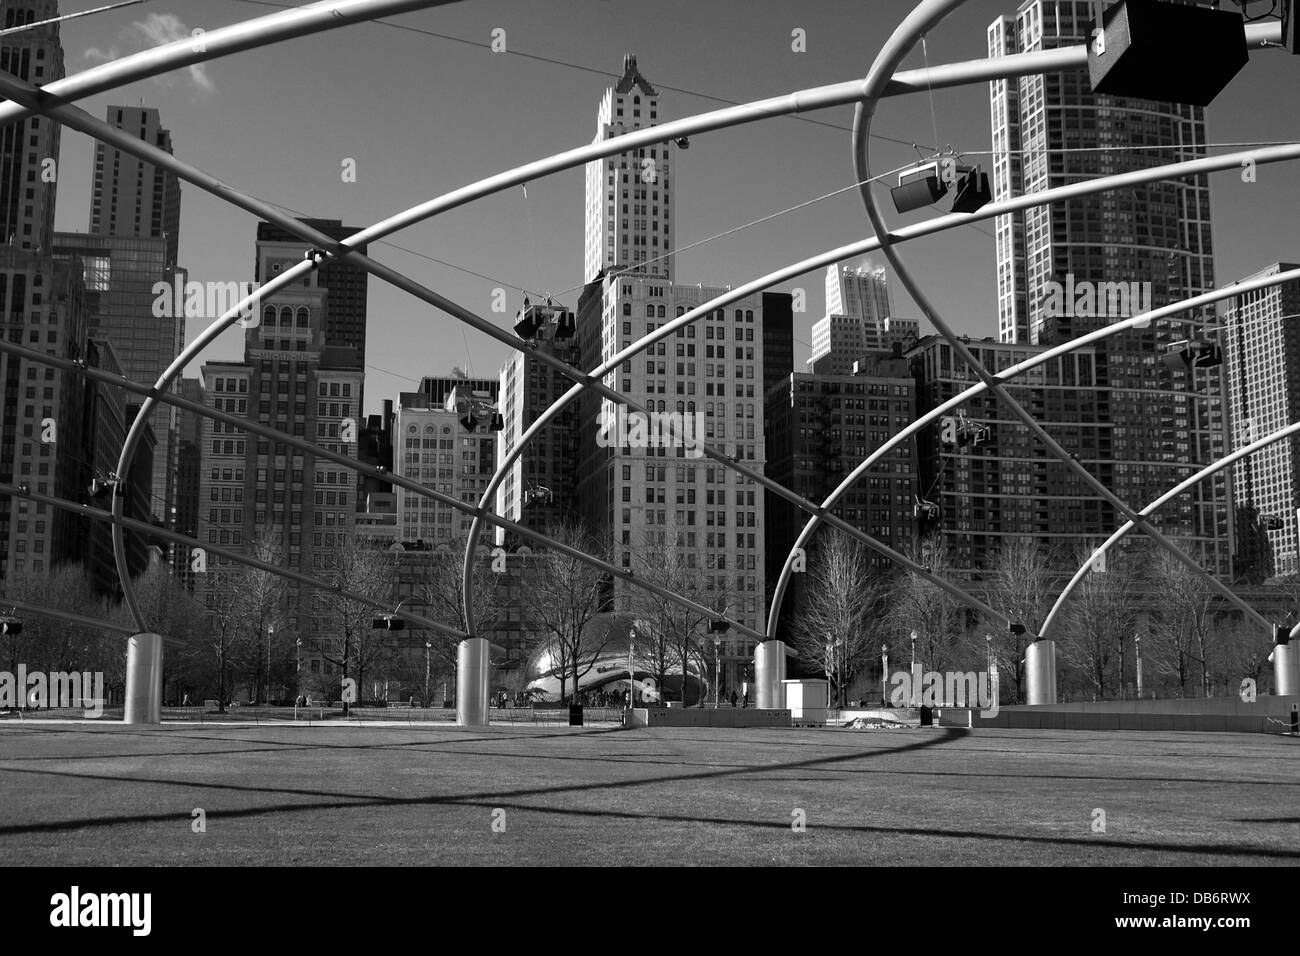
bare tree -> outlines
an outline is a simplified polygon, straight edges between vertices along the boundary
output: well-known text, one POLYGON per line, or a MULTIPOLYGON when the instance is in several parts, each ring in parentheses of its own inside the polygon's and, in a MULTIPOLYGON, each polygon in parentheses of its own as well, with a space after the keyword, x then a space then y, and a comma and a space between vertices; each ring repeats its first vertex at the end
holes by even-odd
MULTIPOLYGON (((1109 560, 1105 571, 1091 569, 1075 590, 1065 610, 1065 617, 1058 646, 1062 658, 1096 697, 1104 699, 1112 680, 1116 682, 1120 695, 1124 692, 1124 659, 1127 647, 1135 633, 1134 576, 1126 561, 1109 560)), ((1081 551, 1077 556, 1079 563, 1091 562, 1092 551, 1081 551)))
POLYGON ((865 551, 860 543, 838 529, 825 533, 812 557, 807 586, 800 589, 801 601, 791 621, 792 644, 803 659, 818 663, 830 684, 835 688, 837 700, 843 705, 846 690, 863 664, 873 657, 871 648, 879 634, 875 622, 886 601, 887 585, 871 568, 865 551))
MULTIPOLYGON (((1025 634, 1008 633, 1006 639, 994 639, 991 649, 1000 672, 1012 675, 1015 703, 1024 703, 1024 661, 1027 644, 1038 634, 1053 600, 1057 575, 1051 571, 1052 559, 1048 551, 1030 537, 1010 538, 988 558, 984 572, 987 600, 991 606, 1006 613, 1012 620, 1025 626, 1025 634)), ((972 651, 984 653, 982 638, 972 641, 972 651)))
MULTIPOLYGON (((712 643, 705 631, 709 623, 726 612, 729 592, 705 586, 714 578, 713 571, 726 570, 725 565, 718 567, 718 555, 706 555, 706 568, 698 567, 697 552, 684 550, 683 534, 667 527, 661 530, 647 530, 640 550, 634 554, 634 570, 636 577, 693 601, 714 613, 708 614, 687 608, 650 591, 638 588, 629 594, 628 607, 636 616, 636 655, 653 674, 658 688, 663 689, 670 673, 680 669, 682 702, 686 705, 690 673, 695 662, 701 662, 701 673, 707 674, 707 645, 712 643)), ((697 703, 703 703, 703 685, 701 681, 697 703)))
POLYGON ((320 602, 325 613, 323 624, 313 640, 313 645, 324 660, 339 668, 344 683, 355 670, 358 691, 363 692, 365 669, 374 662, 388 642, 389 630, 375 630, 372 625, 379 612, 375 605, 383 606, 392 602, 396 565, 393 553, 359 536, 354 531, 339 535, 339 542, 329 553, 327 566, 318 572, 334 589, 324 594, 320 602), (344 590, 371 599, 372 603, 345 596, 344 590))
MULTIPOLYGON (((468 632, 463 585, 465 539, 453 539, 432 552, 416 552, 402 559, 420 562, 421 574, 413 589, 412 597, 424 606, 428 616, 439 623, 468 632)), ((495 629, 504 609, 501 605, 503 574, 493 570, 498 558, 482 547, 471 569, 472 595, 476 637, 486 637, 495 629)), ((455 682, 458 640, 442 632, 420 630, 421 640, 430 643, 430 666, 427 681, 420 671, 425 707, 433 696, 432 686, 443 678, 455 682)), ((515 558, 516 564, 525 559, 515 558)))
POLYGON ((1215 595, 1204 578, 1162 549, 1147 555, 1145 563, 1146 577, 1150 592, 1150 649, 1146 657, 1156 672, 1177 682, 1181 696, 1186 697, 1191 683, 1199 673, 1202 695, 1212 696, 1209 660, 1211 645, 1210 636, 1214 628, 1212 609, 1215 595))
MULTIPOLYGON (((598 658, 619 630, 612 626, 596 626, 596 618, 609 608, 609 583, 605 574, 560 551, 548 548, 533 554, 533 566, 521 585, 524 602, 535 616, 539 632, 539 650, 549 657, 552 674, 559 680, 561 702, 570 699, 569 687, 576 693, 580 681, 595 665, 598 658)), ((608 559, 608 547, 573 517, 549 524, 546 533, 553 540, 591 555, 608 559)))
MULTIPOLYGON (((958 647, 965 629, 964 609, 938 585, 909 569, 903 571, 894 579, 890 592, 888 620, 894 635, 905 637, 913 631, 917 633, 917 661, 930 670, 944 670, 958 647)), ((923 540, 918 548, 910 549, 912 558, 937 577, 950 577, 952 564, 948 546, 942 535, 938 533, 923 540)), ((904 648, 910 652, 910 644, 903 644, 904 648)))

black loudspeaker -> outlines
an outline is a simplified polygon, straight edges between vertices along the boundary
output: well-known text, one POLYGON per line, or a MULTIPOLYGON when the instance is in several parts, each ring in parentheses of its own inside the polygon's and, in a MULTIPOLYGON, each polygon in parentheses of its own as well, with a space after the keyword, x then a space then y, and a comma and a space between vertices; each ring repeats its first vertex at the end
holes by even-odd
POLYGON ((1103 12, 1102 29, 1089 46, 1089 70, 1093 93, 1207 106, 1248 61, 1244 20, 1239 9, 1218 10, 1156 0, 1121 0, 1103 12))
POLYGON ((899 185, 891 189, 891 194, 896 210, 901 214, 931 205, 948 192, 948 184, 939 178, 936 172, 899 185))
POLYGON ((1283 41, 1284 45, 1291 53, 1300 55, 1300 4, 1300 0, 1283 0, 1282 15, 1283 41))

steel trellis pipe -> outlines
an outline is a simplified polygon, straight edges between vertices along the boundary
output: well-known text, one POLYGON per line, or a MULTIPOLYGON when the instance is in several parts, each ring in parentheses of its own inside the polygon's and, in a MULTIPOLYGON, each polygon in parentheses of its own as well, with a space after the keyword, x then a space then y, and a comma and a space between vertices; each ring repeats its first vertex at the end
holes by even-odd
MULTIPOLYGON (((211 32, 202 43, 179 41, 51 84, 47 92, 66 97, 84 96, 144 76, 281 39, 325 29, 337 20, 322 20, 313 25, 305 18, 321 13, 325 5, 315 5, 211 32), (288 22, 302 16, 300 23, 288 22)), ((1002 58, 1000 62, 981 61, 943 66, 898 77, 889 92, 905 92, 1013 74, 1022 69, 1045 69, 1049 62, 1060 68, 1077 67, 1086 61, 1086 47, 1002 58)), ((697 130, 741 123, 783 112, 798 112, 852 101, 854 84, 842 84, 722 111, 689 120, 697 130)), ((362 20, 409 7, 405 4, 374 4, 354 14, 345 3, 328 6, 329 17, 362 20)), ((554 170, 585 161, 587 157, 570 153, 548 161, 554 170)), ((27 110, 0 103, 0 123, 27 115, 27 110)), ((679 135, 687 130, 672 124, 655 130, 659 135, 646 141, 655 141, 679 135)), ((531 163, 514 181, 532 178, 546 171, 531 163)), ((618 146, 626 150, 640 139, 622 139, 618 146)), ((597 144, 596 152, 604 156, 622 150, 608 147, 601 152, 597 144)), ((380 224, 368 230, 367 238, 377 234, 386 224, 380 224)), ((390 221, 386 227, 393 230, 401 225, 390 221)), ((436 4, 414 3, 409 9, 436 4)), ((461 194, 461 203, 471 198, 461 194)))
POLYGON ((853 158, 864 206, 875 231, 882 241, 881 250, 922 312, 961 358, 1004 404, 1058 459, 1122 514, 1133 517, 1144 532, 1188 567, 1205 576, 1215 590, 1246 614, 1256 614, 1246 602, 1182 551, 1155 527, 1147 522, 1068 452, 1009 394, 947 325, 914 279, 897 252, 892 247, 892 239, 878 207, 870 185, 870 153, 869 133, 876 105, 888 78, 919 40, 965 0, 922 0, 890 37, 874 62, 864 84, 864 99, 856 106, 853 130, 853 158))
MULTIPOLYGON (((324 0, 207 31, 114 60, 48 84, 46 92, 66 100, 84 98, 173 70, 270 44, 375 19, 451 3, 456 0, 324 0)), ((17 103, 0 103, 0 127, 32 115, 33 111, 17 103)))
POLYGON ((388 612, 388 605, 365 595, 321 582, 305 574, 275 565, 247 555, 203 544, 196 539, 135 519, 123 517, 117 518, 110 513, 79 503, 33 491, 24 486, 0 483, 0 496, 24 498, 98 521, 107 521, 152 537, 180 544, 203 548, 207 552, 267 573, 323 590, 330 590, 342 597, 377 609, 422 627, 425 627, 462 640, 466 635, 461 631, 408 612, 388 612))
POLYGON ((44 606, 11 597, 0 597, 0 606, 7 605, 19 610, 99 630, 106 630, 129 637, 137 633, 134 628, 116 624, 97 618, 93 618, 70 612, 44 606))
MULTIPOLYGON (((1009 380, 1061 356, 1122 332, 1147 327, 1154 320, 1262 288, 1300 278, 1300 269, 1273 276, 1239 283, 1221 290, 1216 290, 1126 319, 1061 344, 997 373, 996 378, 1009 380)), ((944 415, 987 390, 987 384, 978 382, 914 421, 889 439, 851 472, 823 503, 823 508, 830 508, 867 470, 899 445, 944 415)), ((774 592, 768 625, 768 635, 774 634, 795 557, 812 536, 814 519, 801 532, 785 562, 774 592)))
MULTIPOLYGON (((1300 422, 1295 422, 1237 450, 1197 472, 1172 488, 1143 508, 1140 513, 1145 517, 1205 479, 1228 467, 1240 459, 1248 456, 1278 441, 1300 432, 1300 422)), ((1044 637, 1048 634, 1070 595, 1087 574, 1092 562, 1090 559, 1080 567, 1058 597, 1043 624, 1044 637)), ((1137 525, 1130 519, 1117 530, 1094 552, 1093 557, 1104 552, 1123 538, 1137 525)), ((1271 624, 1265 623, 1271 629, 1271 624)))

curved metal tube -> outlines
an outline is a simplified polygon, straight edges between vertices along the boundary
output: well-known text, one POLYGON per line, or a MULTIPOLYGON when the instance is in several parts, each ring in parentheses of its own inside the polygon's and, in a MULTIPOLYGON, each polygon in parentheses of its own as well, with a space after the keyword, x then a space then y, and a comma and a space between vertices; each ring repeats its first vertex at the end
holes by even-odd
POLYGON ((92 628, 96 630, 114 632, 128 637, 137 634, 136 628, 115 624, 98 618, 91 618, 71 612, 55 609, 10 597, 0 597, 0 605, 7 605, 26 612, 92 628))
MULTIPOLYGON (((66 101, 84 98, 170 71, 261 46, 392 15, 449 3, 454 0, 322 0, 314 3, 219 28, 120 58, 48 84, 44 89, 46 93, 66 101)), ((15 102, 0 103, 0 127, 30 116, 31 110, 15 102)))
POLYGON ((323 590, 332 591, 342 597, 377 609, 422 627, 428 628, 458 639, 464 639, 467 635, 456 629, 408 612, 390 611, 388 603, 380 602, 371 597, 321 582, 305 574, 262 561, 239 552, 228 551, 199 541, 182 534, 155 526, 149 523, 125 517, 115 518, 108 512, 64 499, 32 491, 21 486, 0 483, 0 495, 25 498, 94 520, 112 522, 155 538, 202 549, 207 552, 267 573, 323 590))
MULTIPOLYGON (((1205 479, 1228 467, 1237 461, 1289 436, 1300 432, 1300 421, 1289 425, 1237 450, 1197 472, 1172 488, 1143 508, 1140 513, 1145 517, 1205 479)), ((1043 628, 1044 637, 1048 634, 1072 592, 1087 574, 1092 562, 1088 560, 1078 569, 1058 598, 1044 621, 1043 628)), ((1093 557, 1105 551, 1126 536, 1137 525, 1131 519, 1118 529, 1093 553, 1093 557)), ((1271 629, 1272 624, 1264 622, 1271 629)))
POLYGON ((854 165, 864 206, 877 235, 882 239, 881 250, 920 309, 968 367, 984 382, 1013 414, 1063 463, 1099 495, 1121 513, 1134 519, 1144 532, 1188 567, 1205 576, 1215 590, 1245 613, 1265 623, 1264 619, 1228 587, 1208 572, 1117 496, 1066 450, 1006 391, 948 326, 914 279, 896 250, 872 192, 870 183, 869 134, 876 104, 890 74, 894 71, 918 40, 965 0, 923 0, 893 33, 876 59, 865 82, 864 98, 855 109, 853 136, 854 165))
MULTIPOLYGON (((88 95, 146 76, 278 40, 323 30, 343 22, 359 21, 404 10, 437 5, 445 0, 418 2, 346 2, 317 4, 212 31, 201 41, 177 41, 56 82, 38 94, 43 98, 53 95, 64 99, 88 95)), ((858 99, 854 84, 838 84, 720 111, 624 137, 616 144, 598 144, 542 161, 453 193, 442 208, 450 208, 482 195, 543 174, 634 147, 639 141, 657 142, 691 132, 743 123, 782 113, 822 108, 858 99)), ((897 76, 885 95, 973 82, 1046 69, 1078 68, 1086 62, 1086 46, 943 66, 897 76)), ((358 245, 441 210, 425 205, 373 226, 351 241, 358 245)), ((0 124, 28 115, 30 108, 0 103, 0 124)), ((120 567, 125 567, 120 524, 114 524, 115 551, 120 567)), ((141 617, 128 579, 122 582, 134 617, 141 617)), ((318 241, 325 237, 313 237, 322 248, 337 254, 347 245, 318 241)), ((1251 43, 1276 41, 1261 28, 1253 31, 1251 43)), ((303 273, 301 267, 280 276, 285 284, 303 273)), ((421 297, 442 308, 449 304, 430 293, 421 297)), ((274 222, 278 215, 259 208, 257 212, 274 222)), ((258 298, 279 286, 272 285, 260 291, 258 298)), ((478 326, 468 314, 455 316, 478 326)), ((131 439, 132 457, 140 436, 131 439)), ((229 323, 208 330, 213 336, 229 323)), ((402 285, 396 274, 384 277, 402 285)), ((343 253, 345 259, 354 260, 358 254, 343 253)), ((170 381, 155 387, 165 390, 170 381)), ((145 403, 152 408, 154 395, 145 403)))
MULTIPOLYGON (((1090 332, 1070 341, 1054 347, 997 373, 996 378, 1006 381, 1068 353, 1125 331, 1146 327, 1154 320, 1270 286, 1293 280, 1300 280, 1300 268, 1274 276, 1239 283, 1150 311, 1090 332)), ((987 385, 980 381, 928 412, 891 437, 850 473, 823 503, 822 508, 828 509, 875 464, 898 446, 944 415, 987 390, 987 385)), ((788 556, 780 574, 773 597, 768 624, 768 635, 774 634, 784 596, 791 574, 795 556, 811 537, 812 530, 806 525, 788 556)))

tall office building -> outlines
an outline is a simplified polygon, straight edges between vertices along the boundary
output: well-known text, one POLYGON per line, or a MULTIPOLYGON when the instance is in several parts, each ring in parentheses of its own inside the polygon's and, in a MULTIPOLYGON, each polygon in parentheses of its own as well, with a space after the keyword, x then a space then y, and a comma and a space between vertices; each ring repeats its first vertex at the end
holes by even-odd
MULTIPOLYGON (((84 500, 87 486, 81 482, 94 463, 86 460, 85 383, 83 377, 8 354, 0 357, 0 482, 29 485, 31 490, 76 501, 84 500)), ((38 256, 11 245, 0 247, 0 333, 11 341, 70 360, 85 360, 89 304, 79 262, 38 256)), ((84 530, 76 516, 20 497, 0 502, 0 581, 15 573, 47 571, 62 562, 84 558, 84 530)))
MULTIPOLYGON (((328 291, 328 303, 325 319, 325 337, 331 346, 355 348, 360 364, 364 368, 366 353, 368 271, 351 264, 328 258, 317 270, 319 286, 328 291)), ((300 260, 308 244, 273 223, 259 222, 256 236, 258 243, 278 243, 295 249, 300 260)), ((343 226, 340 220, 304 218, 300 221, 337 242, 349 238, 360 231, 359 227, 343 226)), ((262 274, 260 258, 255 266, 255 280, 265 283, 274 276, 262 274)), ((365 253, 369 246, 362 245, 356 250, 365 253)))
MULTIPOLYGON (((584 394, 580 400, 578 500, 589 525, 607 535, 615 563, 633 568, 633 554, 653 547, 679 554, 687 568, 699 568, 705 604, 725 604, 731 617, 759 629, 764 611, 764 495, 760 486, 690 451, 691 442, 678 439, 655 447, 641 447, 617 422, 629 420, 610 401, 584 394), (598 439, 601 421, 610 423, 603 446, 598 439)), ((688 437, 716 445, 759 472, 765 462, 761 387, 764 380, 763 297, 755 294, 717 310, 611 372, 604 383, 663 415, 678 415, 691 431, 688 437)), ((588 284, 579 302, 577 325, 582 368, 591 368, 663 323, 724 293, 724 289, 666 284, 647 277, 624 275, 588 284)), ((728 672, 753 651, 752 642, 732 638, 723 652, 728 672)), ((627 610, 628 590, 619 582, 615 588, 616 610, 627 610)))
MULTIPOLYGON (((915 382, 900 352, 870 355, 857 375, 790 373, 764 396, 768 462, 765 473, 783 486, 816 503, 825 499, 866 457, 915 418, 915 382)), ((918 480, 916 442, 910 439, 876 466, 842 497, 834 513, 900 551, 913 543, 915 534, 914 506, 918 480)), ((789 551, 810 515, 769 491, 767 495, 767 588, 771 593, 789 551)), ((780 626, 785 628, 798 601, 802 575, 795 574, 790 582, 780 626)), ((887 571, 891 563, 874 551, 867 551, 871 566, 887 571)))
MULTIPOLYGON (((454 390, 443 403, 431 403, 423 392, 401 392, 394 430, 393 464, 398 475, 469 504, 477 505, 495 470, 498 433, 483 425, 469 431, 464 426, 456 401, 465 397, 454 390)), ((465 538, 473 519, 463 512, 404 488, 397 488, 397 539, 403 542, 420 542, 431 547, 465 538)), ((486 402, 488 393, 482 391, 477 397, 486 402)))
MULTIPOLYGON (((629 270, 671 284, 674 274, 671 253, 673 188, 669 155, 675 144, 659 143, 589 162, 586 166, 584 282, 590 283, 599 275, 629 270)), ((607 89, 598 108, 595 143, 645 127, 659 125, 659 92, 641 75, 634 55, 624 57, 624 73, 616 85, 607 89)))
MULTIPOLYGON (((997 217, 998 339, 1022 347, 1058 344, 1128 316, 1205 292, 1214 286, 1208 177, 1199 175, 1106 192, 997 217)), ((1087 73, 1072 70, 991 83, 994 199, 1002 200, 1080 181, 1205 155, 1204 109, 1195 106, 1092 94, 1087 73)), ((1202 338, 1199 322, 1212 319, 1212 309, 1154 322, 1151 328, 1108 339, 1089 362, 1092 385, 1106 400, 1095 412, 1109 437, 1091 470, 1122 500, 1138 508, 1225 452, 1226 426, 1220 368, 1169 368, 1158 360, 1178 343, 1202 338)), ((1087 0, 1024 0, 1014 17, 998 18, 988 29, 988 52, 993 57, 1088 43, 1096 6, 1087 0)), ((1226 576, 1230 571, 1233 529, 1226 475, 1211 479, 1157 515, 1165 533, 1196 541, 1208 566, 1226 576)), ((1121 519, 1104 502, 1094 501, 1105 517, 1099 524, 1114 527, 1121 519)), ((1082 365, 1062 375, 1083 375, 1082 365)))
MULTIPOLYGON (((167 239, 154 237, 56 232, 53 237, 55 254, 81 261, 87 290, 97 294, 98 304, 91 318, 90 333, 111 342, 124 375, 136 382, 154 384, 184 346, 186 320, 183 308, 157 307, 156 283, 166 282, 171 292, 179 275, 183 284, 184 274, 168 266, 167 239)), ((157 442, 147 492, 151 501, 150 514, 155 522, 167 527, 174 519, 179 413, 173 405, 161 404, 152 413, 150 423, 157 442)), ((176 395, 180 385, 174 382, 170 391, 176 395)))
POLYGON ((811 327, 812 346, 808 364, 815 375, 849 375, 855 373, 855 366, 864 365, 869 353, 890 352, 895 344, 910 347, 918 337, 919 322, 893 317, 886 274, 883 268, 844 267, 833 264, 827 267, 825 279, 826 315, 811 327))
MULTIPOLYGON (((327 292, 313 275, 262 300, 260 322, 246 330, 244 359, 239 362, 207 362, 202 369, 204 403, 299 437, 309 437, 317 444, 353 458, 358 454, 362 370, 355 349, 330 345, 325 331, 327 292)), ((275 537, 284 567, 321 577, 332 564, 334 549, 346 540, 355 522, 357 483, 354 471, 206 418, 201 426, 203 459, 198 526, 200 539, 212 544, 244 548, 266 531, 275 537)), ((306 632, 317 632, 326 627, 314 589, 292 584, 285 600, 289 618, 306 632)), ((258 243, 259 273, 271 276, 301 260, 301 251, 291 244, 258 243)), ((210 555, 207 574, 201 576, 195 589, 208 601, 222 580, 212 572, 223 564, 210 555)))
MULTIPOLYGON (((1300 420, 1300 282, 1293 281, 1235 297, 1225 315, 1224 354, 1230 412, 1232 450, 1238 449, 1300 420)), ((1258 583, 1275 575, 1295 575, 1300 569, 1300 441, 1293 436, 1268 446, 1233 466, 1232 475, 1240 549, 1236 577, 1242 583, 1258 583)), ((1294 263, 1275 263, 1250 278, 1273 276, 1298 268, 1294 263)))
MULTIPOLYGON (((1156 307, 1214 288, 1208 176, 1202 174, 1101 193, 997 217, 999 337, 1006 342, 1044 344, 1063 341, 1104 324, 1116 316, 1056 306, 1049 283, 1090 282, 1150 283, 1150 297, 1156 307)), ((1076 182, 1204 156, 1207 142, 1203 107, 1092 94, 1086 72, 1072 70, 991 82, 994 199, 999 201, 1076 182)), ((1096 5, 1088 0, 1024 0, 1015 17, 998 18, 988 29, 989 56, 1036 52, 1088 42, 1096 5)))
MULTIPOLYGON (((52 244, 61 125, 44 117, 32 116, 0 128, 0 243, 14 245, 17 249, 50 255, 52 244)), ((9 33, 0 38, 0 70, 39 86, 65 77, 59 23, 9 33)), ((0 19, 6 29, 58 17, 57 0, 1 0, 0 19)))
MULTIPOLYGON (((153 165, 112 145, 96 142, 89 231, 94 235, 162 239, 165 244, 165 266, 176 268, 179 239, 181 193, 179 180, 175 173, 153 165)), ((170 132, 161 126, 158 110, 153 108, 109 105, 106 111, 106 123, 170 154, 174 151, 170 132)))
MULTIPOLYGON (((577 484, 579 401, 571 401, 541 430, 510 469, 497 492, 495 513, 537 531, 543 531, 551 524, 560 523, 577 513, 577 484)), ((575 339, 555 339, 552 326, 543 327, 535 349, 511 351, 500 373, 498 406, 503 418, 503 429, 498 438, 498 464, 517 445, 523 434, 541 414, 572 386, 572 380, 537 359, 536 352, 542 350, 576 367, 580 361, 575 339)), ((499 526, 496 530, 496 543, 507 546, 531 542, 516 541, 499 526)))
MULTIPOLYGON (((181 534, 197 538, 203 461, 201 433, 202 415, 178 409, 179 419, 177 450, 175 530, 181 534)), ((189 548, 177 547, 173 549, 173 570, 185 587, 192 591, 195 584, 189 548)), ((198 403, 204 402, 202 383, 199 378, 186 376, 181 379, 179 387, 180 397, 198 403)))

